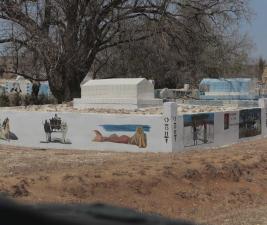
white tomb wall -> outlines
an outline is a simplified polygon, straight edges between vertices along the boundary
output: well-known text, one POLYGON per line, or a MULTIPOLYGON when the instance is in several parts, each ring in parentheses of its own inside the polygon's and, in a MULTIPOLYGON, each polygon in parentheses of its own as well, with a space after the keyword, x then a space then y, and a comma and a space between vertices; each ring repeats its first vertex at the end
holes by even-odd
MULTIPOLYGON (((240 111, 238 110, 223 112, 210 112, 205 114, 214 114, 214 125, 211 124, 208 130, 208 142, 204 144, 201 140, 196 146, 192 145, 188 146, 188 141, 192 140, 192 127, 188 126, 185 130, 183 115, 177 115, 176 108, 176 103, 165 103, 165 107, 163 115, 141 115, 109 114, 84 113, 72 112, 23 112, 8 110, 1 110, 0 119, 2 124, 4 119, 8 117, 10 122, 10 131, 18 137, 18 140, 1 140, 1 144, 36 148, 55 149, 73 149, 118 151, 135 152, 174 152, 191 149, 213 148, 256 139, 267 136, 266 121, 266 108, 261 108, 261 133, 254 136, 240 138, 240 134, 239 119, 240 111), (67 138, 71 143, 67 144, 57 143, 48 143, 44 142, 46 138, 43 123, 56 114, 67 122, 68 127, 67 138), (111 135, 133 137, 137 127, 141 127, 146 136, 147 144, 144 148, 133 144, 112 142, 111 140, 102 142, 93 141, 96 135, 94 130, 98 130, 105 137, 114 137, 111 135), (229 127, 225 130, 225 114, 229 114, 229 127)), ((63 135, 59 132, 54 132, 51 136, 59 138, 63 135)), ((260 108, 251 108, 246 110, 256 111, 260 108)), ((200 138, 203 133, 203 127, 200 127, 200 138)))
POLYGON ((138 84, 137 89, 137 98, 140 99, 154 99, 154 87, 152 83, 147 80, 143 80, 138 84))
POLYGON ((74 99, 74 107, 79 109, 88 108, 98 108, 129 109, 135 109, 143 107, 160 106, 162 105, 162 99, 154 99, 154 87, 152 83, 144 78, 128 78, 126 79, 111 79, 95 80, 91 80, 81 86, 81 95, 82 95, 80 99, 74 99))

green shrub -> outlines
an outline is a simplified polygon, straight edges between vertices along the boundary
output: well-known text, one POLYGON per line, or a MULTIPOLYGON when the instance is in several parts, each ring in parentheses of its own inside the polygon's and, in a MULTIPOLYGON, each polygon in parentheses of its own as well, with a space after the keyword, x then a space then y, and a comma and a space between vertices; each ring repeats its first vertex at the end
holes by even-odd
POLYGON ((11 93, 13 94, 9 94, 9 106, 21 106, 22 104, 22 97, 20 93, 11 93))
POLYGON ((48 96, 46 96, 42 94, 38 96, 37 104, 40 105, 49 104, 49 101, 48 96))
POLYGON ((21 103, 25 106, 32 105, 33 104, 33 100, 31 95, 27 94, 28 95, 24 95, 22 98, 22 102, 24 103, 21 103))
POLYGON ((28 94, 26 95, 22 95, 18 93, 11 93, 7 95, 5 94, 0 95, 0 107, 19 106, 39 105, 50 104, 57 104, 57 99, 52 96, 39 95, 37 99, 33 96, 28 94))
POLYGON ((5 94, 1 94, 0 97, 0 107, 8 107, 10 103, 9 104, 9 99, 7 95, 5 94))
POLYGON ((52 96, 49 97, 45 95, 39 95, 37 100, 37 104, 39 105, 50 104, 57 104, 57 100, 52 96))

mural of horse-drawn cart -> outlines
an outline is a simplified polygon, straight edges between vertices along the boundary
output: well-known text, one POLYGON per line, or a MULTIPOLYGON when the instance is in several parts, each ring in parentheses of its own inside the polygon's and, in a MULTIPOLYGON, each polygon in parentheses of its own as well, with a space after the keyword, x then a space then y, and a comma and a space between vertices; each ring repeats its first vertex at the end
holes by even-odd
POLYGON ((70 144, 72 143, 68 140, 66 138, 68 130, 68 128, 67 123, 55 114, 55 116, 48 120, 45 120, 44 124, 43 122, 44 128, 44 130, 46 134, 46 143, 54 142, 59 143, 66 144, 70 144), (52 137, 53 132, 54 133, 61 133, 61 138, 56 137, 52 137))
POLYGON ((53 116, 53 118, 48 121, 50 121, 50 125, 52 132, 57 132, 62 130, 62 123, 61 118, 59 118, 55 116, 54 118, 53 116))

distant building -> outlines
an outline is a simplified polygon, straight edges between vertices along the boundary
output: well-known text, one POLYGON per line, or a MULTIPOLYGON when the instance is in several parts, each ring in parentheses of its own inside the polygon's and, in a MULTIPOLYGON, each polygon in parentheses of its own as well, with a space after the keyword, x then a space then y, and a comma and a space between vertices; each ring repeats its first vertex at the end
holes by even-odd
POLYGON ((167 99, 177 99, 185 97, 188 97, 195 98, 195 90, 190 88, 189 84, 184 84, 184 88, 176 89, 170 89, 166 88, 162 89, 155 89, 155 96, 156 98, 167 99))
MULTIPOLYGON (((32 83, 24 78, 20 76, 19 76, 15 79, 13 79, 5 80, 5 92, 6 94, 11 93, 19 93, 23 95, 31 95, 32 91, 32 83)), ((48 82, 46 81, 44 82, 40 82, 41 85, 39 91, 39 95, 51 96, 51 93, 48 82)))
POLYGON ((205 100, 250 100, 259 98, 259 90, 257 86, 257 81, 256 79, 246 78, 241 78, 219 79, 213 79, 207 78, 209 79, 203 79, 200 83, 199 87, 200 95, 200 99, 205 100))

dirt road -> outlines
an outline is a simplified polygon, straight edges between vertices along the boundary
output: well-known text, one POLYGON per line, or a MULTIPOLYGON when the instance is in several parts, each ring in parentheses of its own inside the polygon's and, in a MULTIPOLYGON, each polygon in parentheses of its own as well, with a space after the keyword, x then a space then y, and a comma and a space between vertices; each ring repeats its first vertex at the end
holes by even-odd
POLYGON ((102 202, 136 209, 142 212, 151 212, 174 218, 183 218, 201 223, 224 225, 229 224, 241 225, 250 224, 267 224, 267 140, 265 139, 214 150, 188 151, 176 154, 130 153, 116 153, 102 152, 25 149, 0 146, 0 191, 17 200, 28 203, 45 202, 75 203, 86 202, 102 202))

